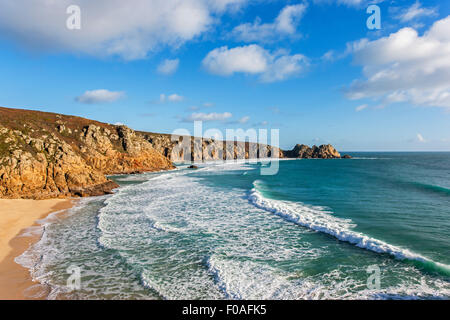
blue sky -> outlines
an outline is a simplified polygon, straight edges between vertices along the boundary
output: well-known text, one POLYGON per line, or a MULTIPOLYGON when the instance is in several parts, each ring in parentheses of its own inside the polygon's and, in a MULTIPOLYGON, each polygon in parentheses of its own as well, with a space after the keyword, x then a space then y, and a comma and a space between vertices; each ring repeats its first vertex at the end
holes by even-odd
POLYGON ((360 0, 261 1, 233 0, 146 1, 138 0, 134 3, 112 0, 62 0, 53 5, 41 0, 20 0, 8 5, 0 3, 0 105, 76 115, 111 123, 123 123, 134 129, 170 133, 178 127, 193 131, 192 119, 204 120, 203 128, 256 128, 279 129, 281 148, 291 148, 295 143, 316 144, 330 143, 345 151, 374 150, 450 150, 450 17, 450 3, 439 1, 377 1, 381 12, 381 30, 369 30, 366 25, 368 1, 360 0), (66 8, 72 4, 78 5, 81 10, 81 30, 68 30, 66 8), (26 3, 28 11, 21 10, 26 3))

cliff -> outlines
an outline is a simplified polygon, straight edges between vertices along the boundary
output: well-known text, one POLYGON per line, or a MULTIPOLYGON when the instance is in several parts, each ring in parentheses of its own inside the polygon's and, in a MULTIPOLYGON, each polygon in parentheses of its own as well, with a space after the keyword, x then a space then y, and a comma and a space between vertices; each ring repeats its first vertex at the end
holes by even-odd
POLYGON ((285 151, 269 145, 245 142, 239 142, 233 141, 229 143, 225 141, 219 141, 211 139, 202 139, 186 136, 173 136, 165 134, 142 132, 136 132, 151 143, 154 148, 174 162, 195 160, 200 161, 231 159, 240 159, 263 158, 271 157, 275 153, 280 158, 303 158, 310 159, 315 158, 326 159, 341 158, 340 153, 330 144, 326 145, 307 147, 309 146, 297 144, 292 150, 285 151), (190 140, 190 153, 185 155, 185 148, 180 147, 186 139, 190 140))
POLYGON ((174 169, 171 162, 152 147, 150 143, 125 126, 115 126, 77 117, 35 111, 0 108, 0 198, 31 198, 36 199, 77 196, 91 196, 109 193, 118 186, 104 175, 174 169))
POLYGON ((292 150, 286 151, 268 145, 245 142, 228 142, 211 139, 201 139, 188 136, 173 136, 164 134, 135 131, 125 126, 112 125, 78 117, 37 111, 4 108, 0 107, 0 198, 21 198, 42 199, 46 198, 102 195, 119 186, 105 176, 115 174, 126 174, 152 171, 169 170, 175 168, 171 161, 205 161, 212 160, 265 158, 275 156, 282 158, 341 158, 340 154, 330 145, 315 146, 297 145, 292 150))
POLYGON ((225 141, 203 138, 204 139, 188 136, 173 136, 165 134, 142 132, 138 132, 143 138, 150 142, 155 149, 167 157, 172 161, 176 162, 187 161, 200 161, 223 160, 243 159, 266 158, 271 157, 275 153, 279 158, 283 158, 283 151, 278 148, 267 145, 248 142, 232 141, 225 141))

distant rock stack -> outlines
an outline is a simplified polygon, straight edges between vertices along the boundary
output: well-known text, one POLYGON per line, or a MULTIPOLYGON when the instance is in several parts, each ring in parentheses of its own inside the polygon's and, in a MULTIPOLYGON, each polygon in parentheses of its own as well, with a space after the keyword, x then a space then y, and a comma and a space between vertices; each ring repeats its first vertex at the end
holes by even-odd
POLYGON ((312 158, 328 159, 341 158, 340 154, 331 144, 325 145, 320 145, 319 147, 315 146, 310 147, 306 145, 302 144, 297 144, 292 150, 288 151, 283 151, 283 156, 286 158, 299 158, 314 159, 312 158))

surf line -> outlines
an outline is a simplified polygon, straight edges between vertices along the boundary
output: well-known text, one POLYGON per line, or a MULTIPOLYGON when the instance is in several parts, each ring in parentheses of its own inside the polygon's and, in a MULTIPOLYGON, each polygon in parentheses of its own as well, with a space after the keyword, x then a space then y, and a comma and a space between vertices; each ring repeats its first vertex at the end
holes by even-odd
POLYGON ((194 306, 191 304, 188 305, 190 306, 184 306, 183 309, 182 314, 185 315, 207 315, 211 318, 214 317, 217 307, 198 307, 194 306))

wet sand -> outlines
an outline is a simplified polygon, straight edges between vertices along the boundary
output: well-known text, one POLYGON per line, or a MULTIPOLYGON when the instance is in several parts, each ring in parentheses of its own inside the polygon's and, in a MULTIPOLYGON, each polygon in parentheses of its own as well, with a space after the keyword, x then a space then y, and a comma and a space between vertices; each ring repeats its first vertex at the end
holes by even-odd
POLYGON ((15 258, 20 255, 32 244, 39 240, 40 235, 20 236, 25 229, 37 224, 36 221, 44 218, 50 213, 72 207, 74 201, 65 199, 37 200, 14 200, 0 199, 0 300, 44 299, 47 295, 45 291, 46 289, 38 283, 32 281, 28 270, 20 265, 14 262, 15 258))

